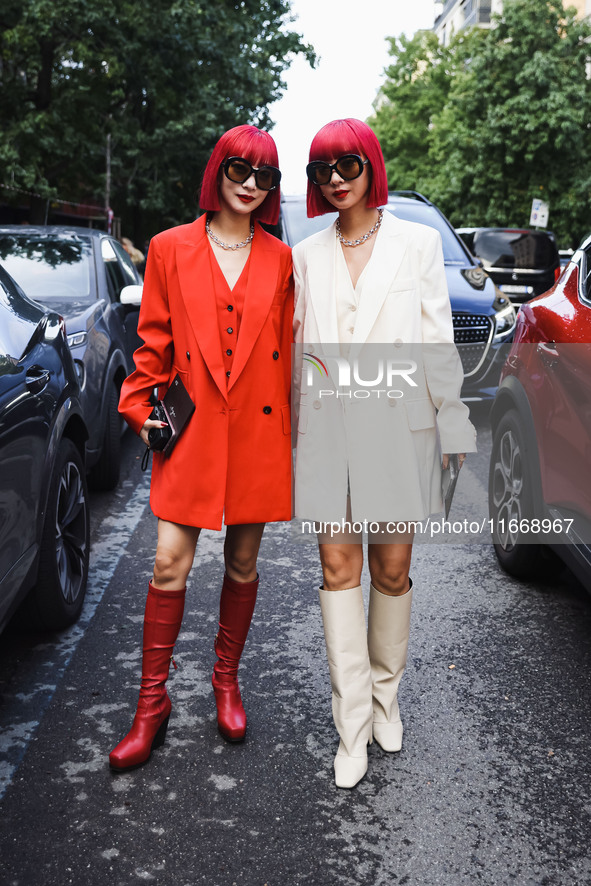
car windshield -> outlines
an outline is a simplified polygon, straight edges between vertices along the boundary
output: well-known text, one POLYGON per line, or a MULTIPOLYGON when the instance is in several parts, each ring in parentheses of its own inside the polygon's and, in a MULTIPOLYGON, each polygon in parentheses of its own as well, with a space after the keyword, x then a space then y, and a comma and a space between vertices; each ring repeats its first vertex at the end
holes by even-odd
MULTIPOLYGON (((456 264, 464 266, 471 263, 455 233, 434 206, 410 199, 394 201, 391 197, 387 209, 401 219, 431 226, 441 233, 445 264, 456 264)), ((306 214, 306 202, 304 197, 296 199, 283 201, 281 208, 285 235, 288 243, 292 246, 309 236, 327 227, 335 218, 331 215, 324 215, 309 219, 306 214)))
POLYGON ((0 231, 0 262, 17 282, 29 297, 44 302, 50 298, 74 298, 78 301, 88 301, 91 293, 91 267, 92 249, 90 239, 74 235, 56 235, 37 233, 8 233, 0 231))
POLYGON ((403 201, 390 198, 388 209, 401 219, 430 226, 436 229, 441 233, 444 258, 446 264, 456 264, 464 266, 471 263, 468 258, 458 237, 435 207, 417 200, 409 199, 403 201))
POLYGON ((513 230, 492 230, 476 232, 474 238, 474 251, 482 260, 486 267, 534 269, 543 269, 555 267, 557 259, 557 251, 553 240, 546 234, 542 232, 513 230))
POLYGON ((329 226, 335 218, 331 215, 323 215, 312 218, 307 217, 305 197, 298 200, 286 201, 281 205, 282 221, 287 242, 292 246, 309 236, 329 226))
POLYGON ((44 313, 42 308, 24 298, 18 291, 11 280, 0 270, 0 364, 0 374, 12 374, 15 368, 44 313))

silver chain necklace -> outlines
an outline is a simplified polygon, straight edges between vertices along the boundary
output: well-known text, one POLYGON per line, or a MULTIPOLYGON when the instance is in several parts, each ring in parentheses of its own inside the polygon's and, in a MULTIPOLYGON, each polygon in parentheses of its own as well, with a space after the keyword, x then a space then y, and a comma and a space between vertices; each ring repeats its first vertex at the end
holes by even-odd
POLYGON ((253 221, 251 221, 250 228, 250 235, 244 240, 235 244, 228 244, 218 238, 213 232, 210 227, 209 219, 206 219, 205 228, 208 235, 212 241, 225 250, 237 250, 248 246, 253 240, 255 230, 253 221))
POLYGON ((355 247, 360 245, 367 241, 372 235, 378 231, 382 222, 383 214, 384 210, 380 208, 378 211, 378 218, 374 225, 363 235, 359 238, 354 240, 349 240, 344 237, 343 236, 340 229, 340 218, 337 218, 336 223, 336 236, 343 246, 350 247, 355 247))

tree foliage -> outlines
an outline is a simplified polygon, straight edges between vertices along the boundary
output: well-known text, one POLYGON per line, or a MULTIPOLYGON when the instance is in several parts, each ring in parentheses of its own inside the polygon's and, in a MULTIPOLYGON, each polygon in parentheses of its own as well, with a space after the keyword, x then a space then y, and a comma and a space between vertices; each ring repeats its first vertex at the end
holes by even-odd
POLYGON ((473 29, 459 32, 446 48, 438 45, 431 33, 423 32, 410 39, 391 40, 392 65, 386 70, 387 78, 372 122, 382 142, 391 186, 398 188, 415 188, 432 198, 456 225, 523 226, 529 223, 532 198, 541 198, 550 204, 550 224, 563 243, 576 245, 591 227, 591 85, 589 74, 591 27, 588 22, 577 20, 574 9, 564 9, 560 0, 505 0, 503 13, 489 30, 473 29))
POLYGON ((282 75, 296 54, 301 53, 313 64, 314 53, 291 28, 290 0, 142 0, 3 0, 0 12, 0 182, 38 193, 41 198, 62 198, 101 203, 105 193, 106 145, 109 134, 112 174, 110 204, 136 239, 195 215, 195 197, 203 168, 216 139, 229 127, 247 122, 269 127, 268 105, 279 97, 285 87, 282 75))

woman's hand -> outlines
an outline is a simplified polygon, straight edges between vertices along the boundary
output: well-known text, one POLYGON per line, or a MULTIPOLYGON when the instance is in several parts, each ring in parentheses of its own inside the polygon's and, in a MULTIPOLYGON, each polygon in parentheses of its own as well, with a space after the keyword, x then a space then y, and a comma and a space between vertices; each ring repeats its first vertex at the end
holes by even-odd
POLYGON ((157 420, 147 419, 144 424, 140 432, 140 436, 145 445, 149 447, 149 441, 148 437, 149 431, 153 428, 162 428, 167 426, 166 422, 164 422, 157 420))
MULTIPOLYGON (((442 457, 442 466, 444 470, 447 469, 449 462, 449 454, 445 453, 442 457)), ((466 458, 466 453, 458 453, 459 466, 460 470, 466 458)))

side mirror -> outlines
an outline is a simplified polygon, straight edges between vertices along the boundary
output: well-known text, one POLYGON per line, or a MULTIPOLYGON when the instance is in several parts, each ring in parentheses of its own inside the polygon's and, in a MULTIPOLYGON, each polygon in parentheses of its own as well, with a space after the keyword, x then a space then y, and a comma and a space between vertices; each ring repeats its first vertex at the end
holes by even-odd
POLYGON ((126 285, 121 291, 119 299, 121 304, 131 306, 139 307, 141 303, 143 290, 143 286, 138 284, 126 285))

